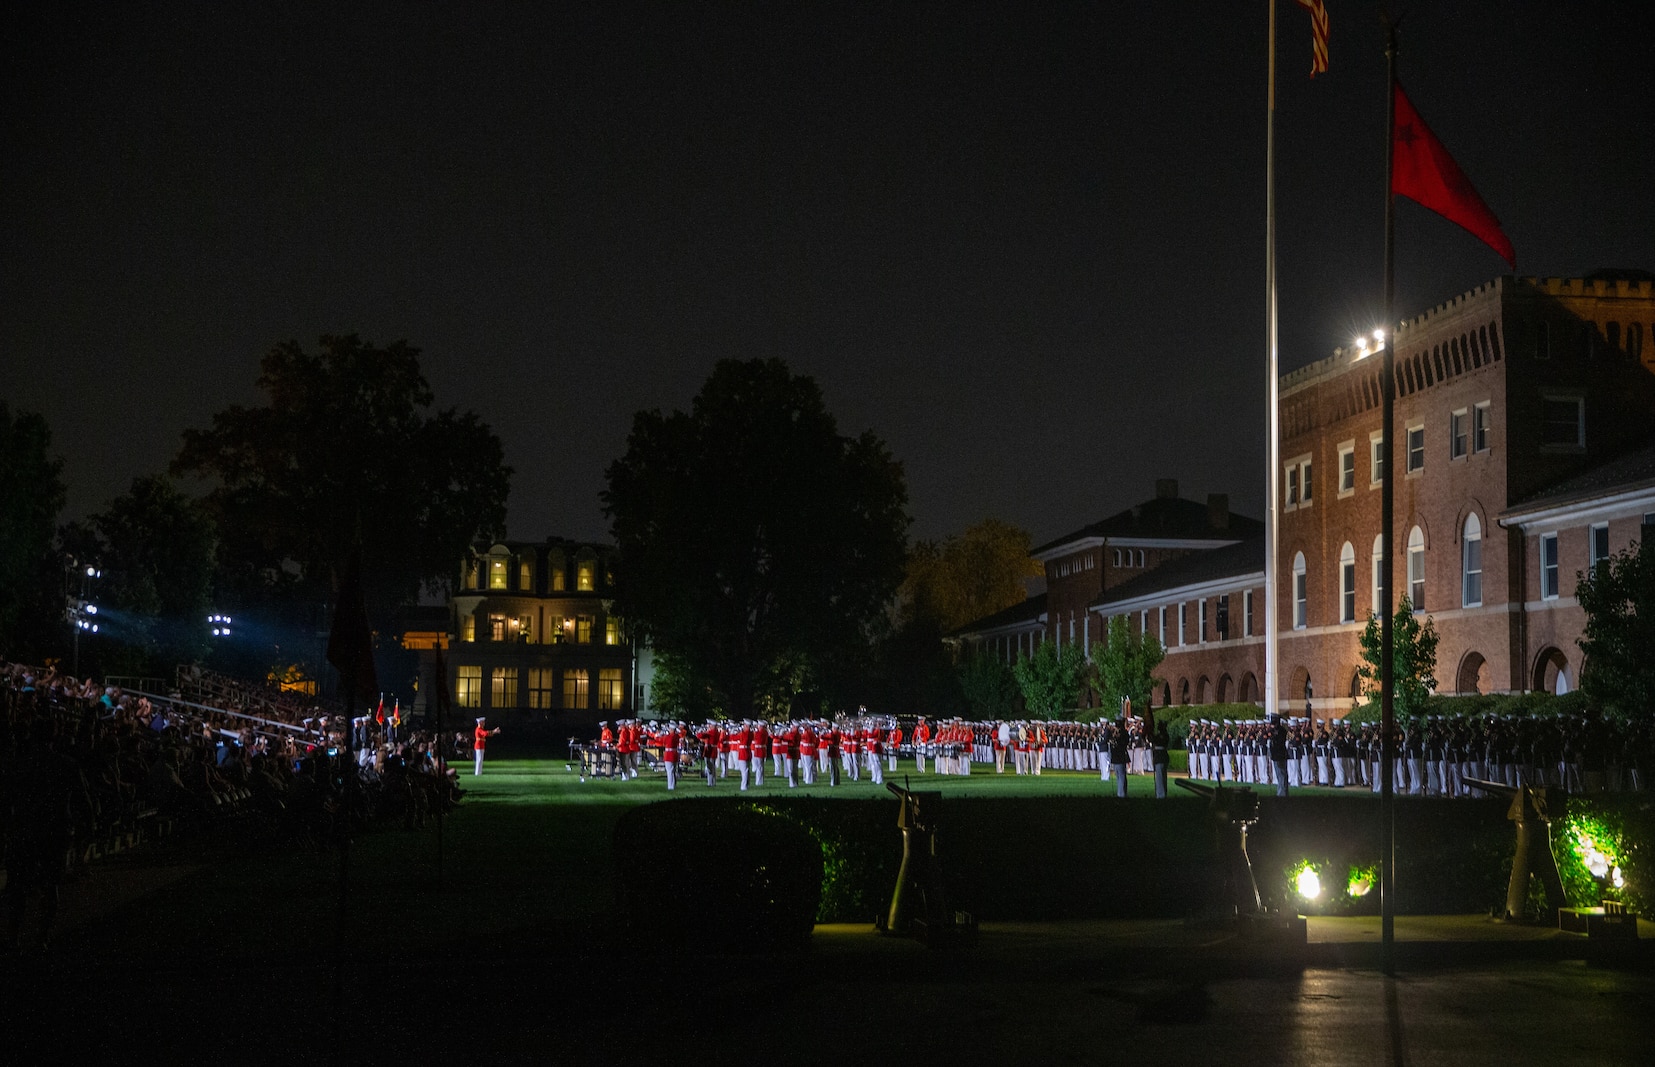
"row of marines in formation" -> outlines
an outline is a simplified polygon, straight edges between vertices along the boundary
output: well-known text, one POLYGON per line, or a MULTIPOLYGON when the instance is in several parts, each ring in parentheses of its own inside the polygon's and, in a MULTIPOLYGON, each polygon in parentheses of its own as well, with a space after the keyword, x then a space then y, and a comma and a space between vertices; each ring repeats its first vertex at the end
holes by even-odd
MULTIPOLYGON (((740 779, 742 788, 763 783, 767 760, 774 777, 794 785, 868 778, 877 785, 900 757, 913 758, 916 772, 926 773, 928 759, 936 773, 970 774, 974 764, 1036 775, 1045 769, 1098 773, 1107 782, 1116 766, 1128 774, 1164 775, 1169 744, 1165 723, 1129 714, 1092 723, 1026 720, 979 722, 951 719, 932 724, 922 715, 908 725, 894 717, 869 715, 862 708, 857 715, 783 722, 710 720, 701 725, 623 721, 605 725, 591 751, 612 764, 611 776, 636 777, 644 754, 667 771, 668 788, 675 788, 679 770, 693 760, 709 785, 730 774, 740 779)), ((1590 714, 1565 716, 1429 717, 1398 724, 1392 788, 1406 796, 1479 796, 1467 779, 1551 787, 1576 792, 1642 790, 1655 756, 1655 734, 1646 723, 1616 723, 1590 714)), ((1283 761, 1287 786, 1380 789, 1382 752, 1378 726, 1298 717, 1282 720, 1273 752, 1274 723, 1264 720, 1192 720, 1187 731, 1188 775, 1195 780, 1264 785, 1276 784, 1274 762, 1283 761)))
POLYGON ((1160 727, 1160 744, 1154 744, 1156 729, 1143 719, 1131 717, 1094 724, 1030 721, 969 722, 956 718, 933 724, 923 715, 906 727, 896 717, 863 714, 784 722, 709 720, 697 727, 683 722, 647 723, 634 720, 601 723, 596 743, 580 746, 583 774, 634 779, 645 756, 666 771, 669 789, 674 789, 682 766, 699 760, 699 772, 709 785, 733 773, 744 788, 763 784, 766 760, 774 777, 792 786, 868 779, 880 785, 885 771, 896 771, 898 758, 913 758, 916 773, 926 773, 928 759, 934 773, 970 775, 973 764, 994 766, 996 773, 1039 774, 1045 769, 1098 772, 1109 781, 1112 766, 1143 775, 1167 764, 1165 727, 1160 727))

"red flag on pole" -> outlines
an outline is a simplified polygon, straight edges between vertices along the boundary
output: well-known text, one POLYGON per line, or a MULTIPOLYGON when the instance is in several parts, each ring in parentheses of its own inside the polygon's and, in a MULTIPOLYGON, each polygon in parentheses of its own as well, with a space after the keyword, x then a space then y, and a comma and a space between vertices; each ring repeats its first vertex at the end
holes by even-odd
POLYGON ((1398 83, 1395 87, 1395 115, 1393 129, 1393 165, 1391 192, 1408 198, 1457 224, 1487 244, 1515 270, 1514 248, 1502 230, 1498 220, 1444 147, 1415 110, 1398 83))
POLYGON ((1323 0, 1295 0, 1298 4, 1311 13, 1313 34, 1313 63, 1311 73, 1312 78, 1318 73, 1325 73, 1328 69, 1328 52, 1329 20, 1323 0))
POLYGON ((375 717, 376 723, 382 726, 385 721, 385 714, 383 704, 383 697, 381 693, 376 710, 375 717))

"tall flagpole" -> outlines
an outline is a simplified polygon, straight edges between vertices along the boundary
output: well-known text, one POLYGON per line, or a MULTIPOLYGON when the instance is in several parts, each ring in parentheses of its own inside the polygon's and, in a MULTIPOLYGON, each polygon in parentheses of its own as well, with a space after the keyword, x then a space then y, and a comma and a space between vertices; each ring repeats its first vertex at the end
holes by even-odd
POLYGON ((1277 318, 1277 298, 1275 248, 1274 124, 1276 76, 1275 71, 1275 0, 1267 0, 1268 10, 1267 166, 1266 245, 1267 304, 1267 399, 1268 421, 1266 459, 1267 464, 1265 517, 1266 551, 1264 576, 1265 592, 1265 657, 1263 687, 1266 713, 1277 714, 1278 640, 1279 627, 1276 585, 1280 465, 1278 461, 1279 433, 1277 318))
POLYGON ((1386 163, 1383 304, 1385 335, 1382 354, 1381 505, 1381 709, 1382 715, 1380 892, 1381 914, 1381 970, 1387 975, 1394 974, 1395 854, 1394 799, 1394 772, 1396 757, 1394 705, 1394 617, 1396 606, 1392 595, 1394 572, 1394 403, 1395 399, 1394 238, 1394 197, 1393 193, 1397 40, 1395 20, 1386 19, 1386 48, 1388 79, 1386 113, 1386 163))

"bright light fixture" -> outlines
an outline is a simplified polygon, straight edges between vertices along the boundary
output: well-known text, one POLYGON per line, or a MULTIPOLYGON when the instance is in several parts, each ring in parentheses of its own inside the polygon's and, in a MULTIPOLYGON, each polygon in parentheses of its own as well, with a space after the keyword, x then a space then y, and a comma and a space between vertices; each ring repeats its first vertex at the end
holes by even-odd
POLYGON ((1310 866, 1305 866, 1298 874, 1295 880, 1298 894, 1307 900, 1315 900, 1321 895, 1321 885, 1318 872, 1310 866))

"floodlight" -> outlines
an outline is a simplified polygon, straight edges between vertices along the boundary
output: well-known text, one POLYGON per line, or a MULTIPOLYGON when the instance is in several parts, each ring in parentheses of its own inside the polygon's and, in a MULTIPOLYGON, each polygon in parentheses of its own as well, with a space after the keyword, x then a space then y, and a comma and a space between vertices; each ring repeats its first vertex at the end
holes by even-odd
POLYGON ((94 604, 86 604, 86 610, 88 614, 95 615, 98 611, 98 607, 94 604))
POLYGON ((1321 885, 1318 872, 1312 867, 1306 865, 1299 873, 1296 878, 1296 888, 1300 896, 1307 900, 1315 900, 1321 895, 1321 885))

